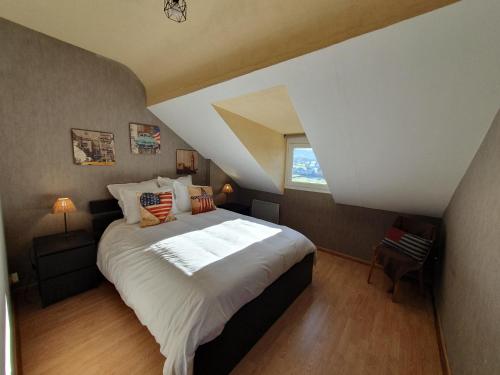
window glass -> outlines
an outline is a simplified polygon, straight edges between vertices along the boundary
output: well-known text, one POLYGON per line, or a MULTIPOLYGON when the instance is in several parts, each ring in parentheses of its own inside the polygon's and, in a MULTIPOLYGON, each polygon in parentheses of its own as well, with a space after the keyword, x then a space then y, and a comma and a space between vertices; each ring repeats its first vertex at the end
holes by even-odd
POLYGON ((294 147, 293 150, 292 177, 292 182, 306 183, 326 185, 326 181, 323 176, 323 174, 316 157, 311 147, 306 148, 304 147, 294 147))
POLYGON ((288 136, 287 141, 286 170, 285 188, 318 192, 329 193, 329 189, 318 160, 310 144, 305 136, 288 136))

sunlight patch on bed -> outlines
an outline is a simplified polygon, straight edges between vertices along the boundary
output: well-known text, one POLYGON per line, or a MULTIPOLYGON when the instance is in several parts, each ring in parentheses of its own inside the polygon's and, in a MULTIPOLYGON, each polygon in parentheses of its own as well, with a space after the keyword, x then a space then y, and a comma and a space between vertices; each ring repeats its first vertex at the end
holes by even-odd
POLYGON ((281 232, 281 229, 272 227, 241 219, 236 219, 199 230, 189 232, 162 240, 150 246, 146 251, 154 253, 167 261, 185 273, 190 276, 201 269, 213 263, 275 235, 281 232))

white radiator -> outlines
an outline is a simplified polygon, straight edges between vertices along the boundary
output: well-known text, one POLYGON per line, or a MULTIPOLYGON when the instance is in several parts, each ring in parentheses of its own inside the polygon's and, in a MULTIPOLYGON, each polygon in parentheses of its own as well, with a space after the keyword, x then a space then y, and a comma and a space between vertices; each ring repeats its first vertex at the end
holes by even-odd
POLYGON ((279 212, 280 204, 254 199, 252 201, 251 216, 267 221, 277 224, 279 224, 279 212))

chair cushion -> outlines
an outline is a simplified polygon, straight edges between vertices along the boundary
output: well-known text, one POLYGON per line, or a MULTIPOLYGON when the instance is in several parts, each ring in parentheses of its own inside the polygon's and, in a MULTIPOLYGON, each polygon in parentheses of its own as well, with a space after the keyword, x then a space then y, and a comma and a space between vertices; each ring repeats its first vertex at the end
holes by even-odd
POLYGON ((401 230, 400 228, 391 227, 386 233, 385 237, 382 242, 385 245, 396 249, 400 251, 404 254, 419 262, 423 262, 425 259, 432 246, 433 242, 429 240, 412 234, 401 230))

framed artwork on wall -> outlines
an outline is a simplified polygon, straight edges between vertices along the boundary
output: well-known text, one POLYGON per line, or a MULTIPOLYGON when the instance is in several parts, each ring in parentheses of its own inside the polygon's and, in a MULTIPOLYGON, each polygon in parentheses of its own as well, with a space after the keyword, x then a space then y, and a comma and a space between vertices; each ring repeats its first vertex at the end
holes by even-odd
POLYGON ((106 132, 88 130, 78 129, 71 129, 72 142, 73 148, 74 163, 78 165, 110 166, 115 164, 115 157, 114 134, 106 132))
POLYGON ((198 169, 198 154, 195 150, 190 150, 178 149, 176 155, 176 164, 177 174, 185 175, 186 174, 196 174, 198 169))
POLYGON ((159 126, 149 125, 134 123, 129 123, 130 130, 130 134, 131 150, 133 154, 160 154, 160 130, 159 126))

